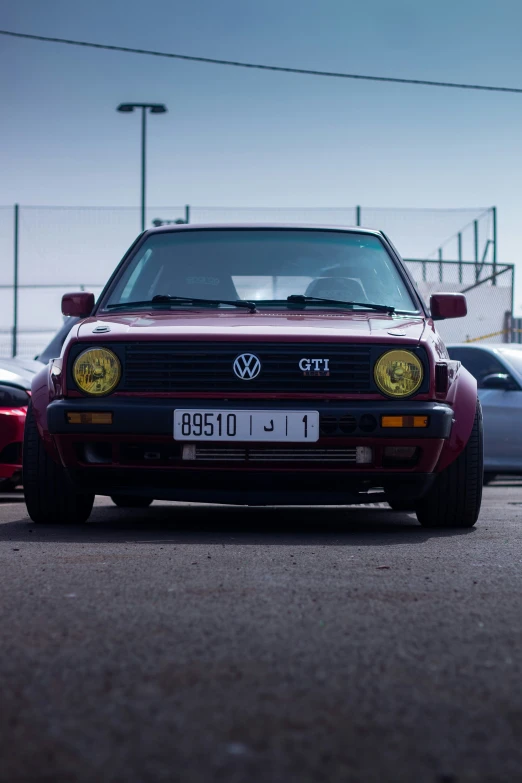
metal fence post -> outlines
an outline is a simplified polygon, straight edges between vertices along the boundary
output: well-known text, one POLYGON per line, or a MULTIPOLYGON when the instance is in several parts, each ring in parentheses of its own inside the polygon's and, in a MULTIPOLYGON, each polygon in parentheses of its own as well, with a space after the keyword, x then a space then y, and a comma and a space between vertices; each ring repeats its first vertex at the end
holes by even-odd
POLYGON ((480 274, 479 261, 479 229, 478 220, 474 220, 474 250, 475 272, 475 277, 476 283, 479 279, 480 274))
POLYGON ((439 282, 443 282, 443 253, 442 248, 438 248, 438 258, 439 262, 438 267, 439 278, 439 282))
POLYGON ((190 205, 185 205, 185 223, 188 224, 190 223, 190 205))
POLYGON ((13 284, 13 316, 12 339, 12 356, 15 357, 18 349, 17 343, 18 329, 18 294, 19 250, 19 205, 15 203, 14 208, 14 261, 13 284))
POLYGON ((463 283, 462 250, 462 234, 460 231, 457 236, 458 236, 458 258, 459 264, 458 271, 459 283, 463 283))
POLYGON ((512 343, 512 320, 513 322, 512 314, 507 310, 504 314, 503 332, 502 339, 502 343, 512 343))
MULTIPOLYGON (((492 256, 493 270, 493 274, 495 274, 497 270, 497 211, 496 207, 491 207, 492 215, 492 229, 493 251, 492 256)), ((492 285, 496 287, 496 275, 492 281, 492 285)))
POLYGON ((361 226, 361 208, 360 206, 356 206, 356 226, 361 226))

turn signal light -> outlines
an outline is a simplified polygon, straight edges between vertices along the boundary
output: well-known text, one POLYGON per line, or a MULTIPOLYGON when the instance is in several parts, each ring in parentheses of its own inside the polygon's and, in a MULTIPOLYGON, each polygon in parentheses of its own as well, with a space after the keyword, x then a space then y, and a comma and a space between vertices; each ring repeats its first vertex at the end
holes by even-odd
POLYGON ((113 412, 67 412, 67 419, 69 424, 113 424, 113 412))
POLYGON ((435 366, 435 384, 436 392, 445 394, 448 390, 449 380, 449 371, 447 363, 437 363, 435 366))
POLYGON ((428 426, 429 420, 427 416, 381 416, 381 426, 384 428, 424 428, 428 426))

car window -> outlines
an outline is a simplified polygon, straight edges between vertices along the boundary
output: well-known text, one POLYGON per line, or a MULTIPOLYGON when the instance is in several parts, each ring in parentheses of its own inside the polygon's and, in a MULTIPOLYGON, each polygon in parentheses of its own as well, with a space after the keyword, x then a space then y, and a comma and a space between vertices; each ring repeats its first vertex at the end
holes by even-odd
POLYGON ((522 350, 517 348, 511 348, 507 347, 501 349, 501 353, 504 360, 505 359, 507 364, 512 366, 511 367, 522 376, 522 350))
POLYGON ((492 354, 485 350, 473 348, 448 348, 451 359, 460 360, 465 368, 477 379, 478 387, 482 389, 482 381, 488 375, 498 373, 508 373, 507 368, 492 354))
POLYGON ((114 286, 106 304, 113 305, 136 301, 147 301, 160 294, 211 299, 280 300, 294 294, 351 301, 387 304, 401 310, 416 311, 417 307, 392 257, 378 237, 354 232, 269 229, 206 229, 152 234, 129 261, 114 286))

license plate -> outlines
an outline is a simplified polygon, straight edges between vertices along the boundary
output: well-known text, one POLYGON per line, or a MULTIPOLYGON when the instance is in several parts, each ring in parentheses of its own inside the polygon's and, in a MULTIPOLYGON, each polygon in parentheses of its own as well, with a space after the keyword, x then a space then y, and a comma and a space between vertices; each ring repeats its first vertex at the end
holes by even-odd
POLYGON ((291 442, 316 442, 319 438, 319 413, 315 411, 253 411, 243 410, 239 411, 221 410, 185 410, 175 409, 174 414, 174 439, 189 441, 268 441, 291 442))

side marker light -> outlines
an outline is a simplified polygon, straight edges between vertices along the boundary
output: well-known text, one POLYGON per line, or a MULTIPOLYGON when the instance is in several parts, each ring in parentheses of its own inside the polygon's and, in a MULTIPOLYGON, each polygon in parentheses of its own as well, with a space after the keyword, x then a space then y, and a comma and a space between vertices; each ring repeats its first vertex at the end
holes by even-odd
POLYGON ((67 412, 67 420, 69 424, 92 424, 111 425, 113 422, 113 412, 67 412))
POLYGON ((381 426, 384 428, 426 428, 429 423, 429 418, 425 416, 381 416, 381 426))

